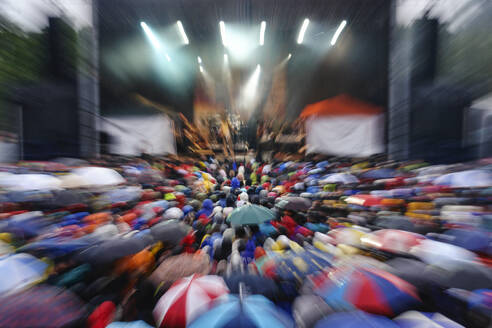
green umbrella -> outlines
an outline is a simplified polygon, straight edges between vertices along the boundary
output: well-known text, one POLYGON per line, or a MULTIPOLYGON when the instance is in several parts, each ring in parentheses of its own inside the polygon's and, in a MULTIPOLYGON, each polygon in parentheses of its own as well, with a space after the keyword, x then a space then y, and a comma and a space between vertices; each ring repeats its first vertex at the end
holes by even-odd
POLYGON ((260 224, 273 219, 275 215, 272 211, 265 207, 256 205, 248 204, 235 209, 229 216, 227 220, 229 222, 233 225, 237 225, 260 224))

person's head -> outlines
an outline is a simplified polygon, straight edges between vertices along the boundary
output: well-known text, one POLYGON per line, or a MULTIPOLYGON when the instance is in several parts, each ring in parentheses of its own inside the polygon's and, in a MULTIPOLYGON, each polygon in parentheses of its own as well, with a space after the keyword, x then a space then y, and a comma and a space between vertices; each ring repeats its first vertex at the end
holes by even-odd
POLYGON ((241 226, 235 228, 235 234, 236 238, 241 239, 239 238, 244 238, 246 237, 246 233, 245 229, 241 226))

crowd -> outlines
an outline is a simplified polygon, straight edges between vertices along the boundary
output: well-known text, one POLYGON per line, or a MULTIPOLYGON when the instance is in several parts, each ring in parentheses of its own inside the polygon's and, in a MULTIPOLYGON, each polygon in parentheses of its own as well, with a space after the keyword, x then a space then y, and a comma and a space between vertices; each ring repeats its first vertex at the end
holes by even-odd
POLYGON ((492 160, 450 165, 431 165, 422 161, 397 162, 375 157, 355 160, 348 158, 311 158, 305 161, 239 162, 209 158, 108 158, 91 162, 64 158, 53 162, 27 162, 0 166, 0 327, 318 327, 486 327, 492 324, 492 160))

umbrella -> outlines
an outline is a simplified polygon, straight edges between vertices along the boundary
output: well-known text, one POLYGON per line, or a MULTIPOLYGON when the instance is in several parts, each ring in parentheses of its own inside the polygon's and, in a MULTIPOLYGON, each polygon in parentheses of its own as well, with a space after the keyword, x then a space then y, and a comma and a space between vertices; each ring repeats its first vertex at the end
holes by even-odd
POLYGON ((334 173, 336 174, 332 174, 321 180, 320 181, 321 184, 328 184, 333 183, 348 184, 357 183, 360 181, 354 175, 347 173, 334 173))
POLYGON ((202 253, 190 254, 186 253, 171 257, 162 262, 149 277, 150 281, 154 283, 154 285, 164 287, 164 290, 171 286, 176 280, 189 276, 196 273, 199 274, 206 275, 211 271, 209 256, 202 253))
POLYGON ((302 197, 285 197, 276 205, 280 208, 284 210, 303 211, 304 211, 308 210, 311 206, 311 202, 309 199, 302 197))
POLYGON ((320 297, 316 295, 301 295, 294 300, 292 308, 293 312, 293 316, 295 320, 297 327, 304 328, 309 328, 314 326, 319 320, 335 311, 320 297))
POLYGON ((462 266, 466 266, 473 262, 476 258, 475 254, 463 248, 453 245, 427 239, 421 241, 419 245, 413 247, 410 253, 421 259, 423 262, 437 266, 451 271, 462 266))
POLYGON ((456 172, 443 175, 437 178, 433 182, 433 184, 438 185, 444 185, 456 188, 469 188, 488 187, 492 185, 492 175, 489 171, 483 170, 465 170, 467 171, 456 172))
POLYGON ((483 289, 483 288, 492 289, 492 273, 489 267, 479 264, 472 263, 474 264, 464 265, 453 270, 450 274, 446 274, 442 280, 442 283, 449 287, 464 289, 468 290, 483 289))
POLYGON ((294 327, 294 324, 290 318, 267 299, 260 295, 253 295, 244 297, 240 296, 228 295, 220 299, 219 303, 209 311, 199 317, 188 326, 190 328, 208 328, 235 327, 239 328, 244 327, 272 328, 283 327, 294 327))
POLYGON ((97 245, 92 246, 79 253, 76 257, 78 260, 95 264, 100 264, 109 263, 126 256, 136 254, 154 242, 153 238, 149 235, 135 235, 133 236, 124 238, 118 237, 109 240, 97 245))
POLYGON ((46 255, 52 257, 56 257, 63 256, 88 247, 92 245, 87 238, 82 238, 71 240, 72 239, 64 240, 57 238, 50 238, 36 241, 27 244, 19 248, 18 251, 40 254, 46 255))
POLYGON ((381 205, 382 198, 371 195, 367 195, 359 194, 361 195, 356 195, 347 197, 345 200, 346 203, 355 205, 359 206, 363 206, 367 207, 372 206, 377 206, 381 205))
POLYGON ((386 229, 395 229, 409 231, 413 232, 417 229, 409 218, 401 215, 385 215, 383 216, 379 216, 375 221, 373 225, 379 228, 386 229))
POLYGON ((173 246, 179 244, 181 240, 185 237, 189 230, 189 227, 175 220, 168 220, 155 225, 150 228, 150 233, 156 241, 161 241, 166 244, 173 245, 173 246))
POLYGON ((117 185, 125 182, 125 180, 119 173, 112 169, 101 167, 83 167, 72 170, 72 173, 77 175, 81 177, 85 181, 85 185, 90 186, 104 186, 117 185))
POLYGON ((388 168, 382 168, 380 169, 374 169, 364 172, 360 175, 361 178, 366 179, 375 179, 373 180, 382 179, 386 179, 393 178, 399 174, 396 170, 388 168))
POLYGON ((454 328, 462 328, 463 326, 451 320, 443 315, 439 313, 430 313, 414 311, 408 311, 403 313, 394 319, 398 326, 402 328, 423 327, 431 327, 454 328))
POLYGON ((7 327, 28 328, 37 327, 48 327, 52 328, 61 327, 66 327, 78 325, 83 325, 85 315, 84 304, 72 293, 57 287, 43 286, 37 286, 26 291, 0 299, 0 327, 7 327))
POLYGON ((37 282, 40 282, 44 277, 48 268, 48 264, 39 260, 35 257, 31 255, 23 253, 20 254, 8 255, 0 259, 0 275, 3 277, 0 283, 0 295, 3 295, 21 290, 37 282))
POLYGON ((276 283, 271 279, 264 277, 256 275, 248 274, 237 274, 224 278, 226 284, 230 291, 235 294, 239 294, 241 285, 249 294, 257 294, 262 295, 273 301, 278 300, 281 292, 278 287, 276 283))
POLYGON ((70 173, 60 177, 61 183, 60 187, 63 188, 67 189, 80 188, 84 188, 88 186, 86 183, 85 179, 79 175, 73 174, 74 173, 70 173))
POLYGON ((370 233, 365 236, 361 238, 361 244, 365 246, 374 248, 385 251, 403 253, 408 253, 411 247, 418 245, 420 241, 425 239, 425 237, 419 234, 414 233, 401 230, 389 229, 385 229, 370 233))
POLYGON ((159 300, 153 312, 154 317, 158 327, 184 327, 201 314, 209 309, 213 300, 228 293, 229 291, 222 278, 217 276, 206 276, 192 275, 192 276, 178 280, 171 287, 159 300))
POLYGON ((53 176, 46 174, 5 174, 0 177, 0 186, 8 190, 17 191, 51 190, 59 189, 61 185, 61 180, 53 176))
POLYGON ((374 268, 356 268, 349 266, 343 266, 338 269, 329 272, 324 275, 325 279, 320 279, 314 291, 318 295, 324 298, 328 304, 338 308, 347 309, 354 307, 367 312, 371 313, 391 316, 402 312, 416 305, 419 301, 415 287, 394 275, 382 270, 374 268))
POLYGON ((237 225, 260 224, 273 219, 275 215, 272 211, 265 207, 257 205, 248 204, 241 207, 234 209, 227 219, 232 225, 237 225))
POLYGON ((343 244, 356 245, 360 244, 361 240, 361 239, 365 234, 365 233, 359 230, 352 228, 338 228, 333 230, 329 231, 327 235, 332 238, 333 238, 334 244, 343 244))
POLYGON ((332 314, 318 322, 314 327, 317 328, 329 328, 333 327, 350 328, 368 327, 381 328, 399 328, 399 326, 391 320, 385 317, 377 315, 368 314, 364 312, 360 311, 350 311, 348 312, 344 312, 332 314))
POLYGON ((486 232, 479 230, 452 229, 451 229, 445 232, 444 234, 446 238, 442 240, 454 245, 462 247, 471 251, 486 251, 488 248, 491 240, 489 236, 486 232))

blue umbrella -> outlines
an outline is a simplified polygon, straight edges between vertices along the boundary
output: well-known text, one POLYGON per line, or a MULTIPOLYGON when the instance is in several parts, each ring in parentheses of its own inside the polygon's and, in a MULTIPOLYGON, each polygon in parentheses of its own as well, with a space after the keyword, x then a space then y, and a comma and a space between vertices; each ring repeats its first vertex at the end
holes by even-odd
POLYGON ((397 177, 398 173, 396 170, 387 168, 382 168, 380 169, 375 169, 367 171, 361 174, 360 177, 366 179, 375 179, 373 180, 381 179, 385 179, 397 177))
POLYGON ((33 253, 37 253, 49 256, 50 257, 57 257, 66 255, 76 251, 81 250, 87 248, 92 245, 89 241, 81 238, 80 239, 63 241, 57 238, 51 238, 49 239, 41 240, 30 243, 18 249, 18 251, 33 253))
POLYGON ((351 311, 345 312, 335 313, 319 321, 314 327, 317 328, 329 328, 333 327, 342 328, 357 328, 361 327, 384 328, 388 327, 391 328, 398 328, 399 326, 391 320, 385 317, 376 315, 369 314, 362 311, 351 311))
POLYGON ((4 295, 8 293, 19 291, 33 284, 42 280, 48 268, 48 264, 39 260, 31 255, 30 254, 18 254, 5 256, 0 258, 0 275, 3 277, 0 281, 0 295, 4 295))
POLYGON ((487 233, 483 231, 479 230, 453 229, 452 229, 445 232, 444 235, 451 237, 453 238, 449 239, 447 238, 441 241, 443 241, 459 246, 472 251, 483 251, 488 249, 491 240, 487 233))
POLYGON ((190 328, 209 328, 236 327, 234 328, 247 327, 270 328, 294 327, 294 323, 285 313, 280 310, 271 302, 266 298, 260 295, 253 295, 244 297, 240 297, 233 295, 227 295, 214 307, 209 311, 199 317, 188 326, 190 328))

